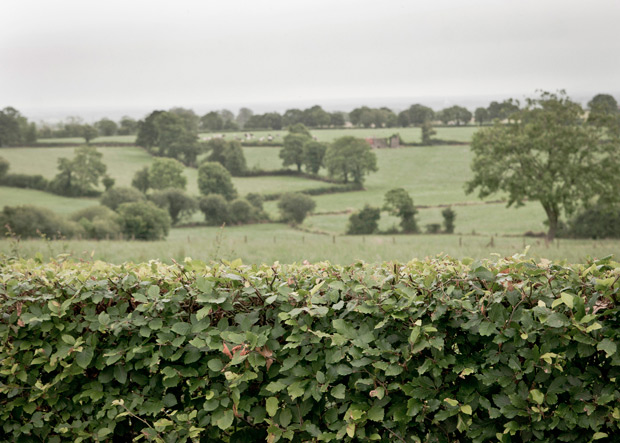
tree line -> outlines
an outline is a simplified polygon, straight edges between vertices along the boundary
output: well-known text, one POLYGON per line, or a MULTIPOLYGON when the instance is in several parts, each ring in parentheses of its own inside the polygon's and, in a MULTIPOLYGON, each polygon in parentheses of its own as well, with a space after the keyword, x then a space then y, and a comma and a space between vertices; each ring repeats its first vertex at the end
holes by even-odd
MULTIPOLYGON (((138 121, 128 116, 124 116, 117 122, 107 118, 103 118, 91 124, 76 116, 67 117, 64 121, 53 124, 42 122, 37 125, 29 121, 15 108, 7 107, 0 111, 0 146, 17 146, 36 142, 37 138, 84 138, 87 143, 98 136, 134 135, 139 133, 141 123, 145 123, 155 113, 165 112, 178 118, 190 133, 235 131, 242 130, 282 130, 299 123, 311 129, 350 126, 363 128, 378 127, 406 127, 415 126, 424 127, 432 124, 457 125, 465 125, 474 122, 479 125, 490 124, 495 120, 508 121, 520 108, 519 100, 507 99, 503 101, 493 101, 486 107, 478 107, 472 112, 463 106, 455 105, 436 111, 432 108, 419 103, 397 113, 386 107, 374 108, 366 106, 357 107, 349 112, 328 112, 318 105, 303 109, 291 108, 282 113, 270 112, 259 114, 246 107, 242 107, 236 115, 231 111, 226 109, 208 112, 200 117, 191 109, 176 106, 166 111, 154 111, 142 120, 138 121)), ((604 102, 606 106, 617 109, 617 103, 611 95, 599 94, 592 100, 604 102)))

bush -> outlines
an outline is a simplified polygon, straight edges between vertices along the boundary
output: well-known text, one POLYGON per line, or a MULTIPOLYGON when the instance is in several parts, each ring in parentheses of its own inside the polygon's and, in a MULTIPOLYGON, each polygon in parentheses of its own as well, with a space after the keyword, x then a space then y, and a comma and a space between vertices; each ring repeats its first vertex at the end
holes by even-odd
POLYGON ((84 231, 84 237, 101 240, 102 239, 116 238, 122 233, 118 214, 106 206, 98 205, 96 206, 88 207, 75 212, 70 216, 70 220, 77 222, 81 225, 84 231))
POLYGON ((13 174, 7 174, 0 178, 0 183, 2 186, 13 187, 28 189, 34 189, 44 191, 48 190, 49 184, 48 180, 41 175, 13 174))
POLYGON ((10 164, 5 158, 1 157, 0 158, 0 181, 6 175, 9 169, 10 165, 10 164))
POLYGON ((131 186, 137 189, 142 193, 146 193, 150 187, 149 178, 149 170, 148 166, 144 166, 143 168, 139 170, 135 173, 131 183, 131 186))
POLYGON ((415 216, 418 212, 414 205, 413 201, 408 193, 402 188, 396 188, 387 192, 384 197, 385 200, 383 209, 396 216, 402 219, 400 223, 403 233, 415 233, 419 232, 415 216))
POLYGON ((156 191, 149 195, 149 199, 159 207, 167 211, 171 218, 173 224, 177 224, 181 219, 191 217, 198 207, 196 199, 186 194, 182 189, 170 188, 164 190, 156 191))
POLYGON ((255 215, 257 211, 247 199, 239 198, 232 201, 229 206, 230 210, 231 222, 238 224, 245 224, 256 220, 255 215))
POLYGON ((122 187, 114 187, 103 193, 100 200, 101 204, 115 211, 121 204, 131 202, 136 202, 144 200, 144 196, 141 192, 134 188, 122 187))
POLYGON ((37 238, 44 235, 49 238, 60 236, 70 237, 79 230, 79 227, 63 218, 49 209, 28 205, 21 206, 5 206, 0 214, 0 228, 4 234, 8 233, 7 224, 10 228, 10 231, 23 238, 37 238))
POLYGON ((426 224, 426 232, 430 234, 437 234, 441 232, 441 224, 437 223, 426 224))
POLYGON ((289 193, 282 195, 278 203, 278 207, 280 211, 282 220, 288 222, 295 224, 301 224, 306 217, 316 206, 316 204, 312 198, 306 195, 299 193, 289 193))
POLYGON ((230 173, 220 164, 216 162, 206 162, 201 165, 198 170, 198 185, 201 195, 217 194, 222 195, 225 199, 230 200, 236 198, 237 192, 233 185, 230 173))
POLYGON ((362 235, 375 233, 378 229, 378 222, 380 218, 381 209, 370 207, 368 204, 363 209, 352 214, 349 218, 349 220, 346 233, 352 235, 362 235))
POLYGON ((199 201, 199 205, 200 211, 204 214, 207 225, 212 226, 219 226, 226 223, 229 223, 231 219, 229 205, 225 198, 218 194, 211 194, 201 198, 199 201))
POLYGON ((615 284, 620 264, 607 259, 574 266, 508 259, 493 263, 430 260, 372 266, 361 263, 345 267, 326 264, 255 266, 207 264, 189 260, 171 267, 158 263, 113 265, 69 262, 0 261, 0 274, 7 289, 0 299, 0 441, 129 441, 142 438, 163 441, 285 441, 564 442, 614 441, 619 425, 620 360, 619 297, 615 284))
POLYGON ((118 207, 119 221, 123 232, 126 236, 140 240, 160 240, 165 238, 168 234, 170 227, 171 221, 167 212, 159 208, 152 203, 147 201, 140 201, 136 202, 123 203, 118 207))
POLYGON ((443 223, 445 232, 451 234, 454 232, 454 221, 456 217, 456 213, 449 207, 442 211, 442 215, 444 219, 443 223))
POLYGON ((602 239, 607 238, 620 238, 620 207, 612 205, 598 205, 593 207, 584 209, 569 221, 568 235, 573 237, 582 238, 602 239))
MULTIPOLYGON (((187 183, 187 179, 184 175, 184 168, 183 164, 176 160, 171 158, 156 158, 151 165, 148 171, 148 187, 155 189, 160 189, 174 188, 185 189, 187 183)), ((141 182, 137 182, 139 187, 145 187, 141 182)), ((137 180, 143 180, 139 175, 137 180)))

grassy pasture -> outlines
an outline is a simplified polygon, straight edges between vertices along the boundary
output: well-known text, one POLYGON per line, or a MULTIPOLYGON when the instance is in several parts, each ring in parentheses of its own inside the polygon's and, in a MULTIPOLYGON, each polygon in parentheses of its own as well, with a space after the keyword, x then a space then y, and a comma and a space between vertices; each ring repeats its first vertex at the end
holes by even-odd
MULTIPOLYGON (((136 135, 116 135, 114 136, 102 136, 91 140, 91 143, 106 143, 117 142, 124 143, 135 143, 136 135)), ((45 144, 48 143, 56 143, 79 144, 85 144, 85 139, 81 137, 68 137, 66 138, 47 138, 37 139, 37 143, 45 144)))
POLYGON ((27 204, 47 208, 57 213, 66 215, 89 206, 98 204, 97 199, 81 198, 70 198, 56 195, 36 190, 15 188, 11 187, 0 187, 0 209, 6 206, 15 206, 27 204))
MULTIPOLYGON (((166 241, 153 242, 101 241, 59 241, 50 243, 39 240, 23 240, 16 246, 20 256, 32 257, 39 252, 46 259, 62 253, 70 253, 74 258, 97 259, 118 263, 126 261, 140 262, 157 259, 170 263, 172 259, 180 261, 188 256, 196 259, 209 260, 220 259, 229 260, 240 258, 246 263, 300 262, 307 260, 311 262, 328 261, 335 263, 348 264, 360 260, 371 262, 394 261, 405 262, 415 258, 433 257, 443 253, 458 258, 471 257, 476 259, 493 258, 495 254, 507 256, 523 252, 526 246, 531 246, 528 256, 535 259, 544 258, 567 261, 571 263, 582 262, 589 256, 601 258, 610 254, 620 256, 620 241, 561 240, 549 245, 538 239, 515 237, 495 237, 493 246, 489 245, 491 238, 484 236, 432 235, 361 236, 333 236, 311 234, 291 229, 281 224, 263 224, 240 227, 212 228, 185 228, 173 229, 166 241)), ((12 255, 16 248, 15 243, 4 239, 0 241, 0 253, 12 255)))
MULTIPOLYGON (((492 235, 521 235, 528 231, 537 232, 546 232, 546 227, 542 224, 546 218, 542 207, 537 202, 529 202, 520 208, 506 208, 504 203, 484 204, 475 204, 451 207, 456 212, 455 233, 461 235, 479 234, 488 237, 492 235)), ((338 214, 336 215, 314 215, 307 218, 302 225, 306 228, 315 231, 339 235, 345 232, 350 214, 338 214)), ((434 208, 420 209, 416 217, 420 231, 425 232, 427 224, 436 223, 443 224, 443 219, 441 212, 444 208, 434 208)), ((400 219, 382 212, 379 226, 380 230, 386 230, 394 226, 398 227, 400 219)), ((374 206, 380 206, 382 202, 374 206)))
MULTIPOLYGON (((340 137, 345 136, 352 136, 360 138, 366 138, 374 136, 378 138, 384 138, 399 133, 404 142, 411 143, 421 143, 421 129, 417 127, 411 127, 407 128, 379 128, 315 129, 310 131, 320 142, 331 142, 340 137)), ((452 126, 448 127, 436 127, 437 134, 433 137, 437 139, 465 142, 470 142, 472 135, 480 128, 476 126, 452 126)), ((226 140, 233 140, 237 138, 245 140, 244 133, 253 133, 255 142, 262 137, 266 139, 268 135, 274 136, 274 142, 280 142, 287 133, 284 129, 279 131, 263 130, 254 130, 231 132, 225 132, 226 140)), ((205 138, 213 136, 213 133, 201 133, 200 137, 205 138)))

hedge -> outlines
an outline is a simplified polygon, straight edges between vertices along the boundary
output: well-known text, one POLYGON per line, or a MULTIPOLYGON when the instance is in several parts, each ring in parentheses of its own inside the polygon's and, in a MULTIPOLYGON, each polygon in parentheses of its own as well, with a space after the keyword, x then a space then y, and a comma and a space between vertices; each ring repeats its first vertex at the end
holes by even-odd
POLYGON ((158 263, 121 264, 0 260, 0 441, 127 441, 131 440, 237 442, 267 441, 504 442, 609 441, 618 436, 620 383, 618 288, 620 265, 609 258, 575 266, 529 261, 517 256, 492 263, 435 259, 399 264, 337 266, 326 263, 303 265, 244 266, 239 262, 209 265, 191 260, 170 266, 158 263))

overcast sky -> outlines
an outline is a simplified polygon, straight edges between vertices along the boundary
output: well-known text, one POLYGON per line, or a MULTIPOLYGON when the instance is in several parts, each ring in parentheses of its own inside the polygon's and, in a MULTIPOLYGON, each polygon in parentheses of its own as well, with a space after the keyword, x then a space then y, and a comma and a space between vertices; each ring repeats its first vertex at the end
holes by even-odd
POLYGON ((165 108, 178 105, 204 109, 258 103, 280 109, 282 103, 339 104, 365 99, 407 100, 426 97, 453 98, 477 96, 520 97, 534 94, 536 89, 566 89, 571 96, 602 92, 617 94, 620 89, 620 0, 432 0, 424 1, 372 0, 176 0, 172 1, 106 0, 2 0, 0 19, 0 107, 11 105, 21 110, 81 108, 165 108))

